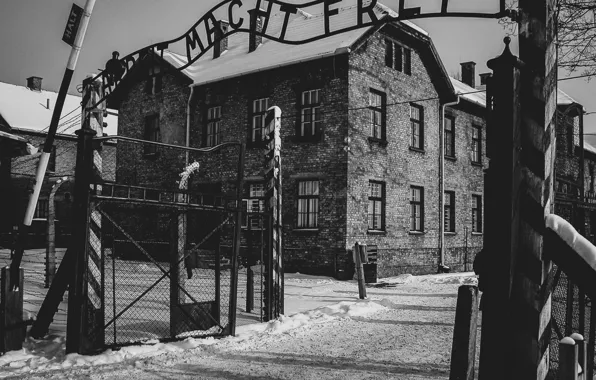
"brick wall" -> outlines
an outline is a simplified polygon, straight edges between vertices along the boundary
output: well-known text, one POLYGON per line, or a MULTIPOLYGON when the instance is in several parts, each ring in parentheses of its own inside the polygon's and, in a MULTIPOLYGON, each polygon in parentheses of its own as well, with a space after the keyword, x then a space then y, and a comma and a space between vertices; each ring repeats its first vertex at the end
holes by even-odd
MULTIPOLYGON (((351 147, 348 167, 349 181, 347 250, 351 248, 356 241, 376 245, 384 252, 379 259, 379 277, 403 273, 431 273, 436 271, 438 262, 439 226, 439 142, 440 110, 438 96, 427 69, 414 46, 403 45, 412 50, 411 76, 384 65, 386 29, 370 37, 366 44, 352 54, 350 61, 350 108, 357 108, 368 103, 369 92, 371 88, 385 93, 387 97, 386 146, 369 140, 368 110, 362 110, 351 113, 350 124, 351 147), (383 232, 369 231, 367 222, 369 185, 370 180, 383 181, 386 188, 386 226, 383 232), (411 185, 424 187, 424 233, 410 233, 410 189, 411 185), (413 100, 416 105, 424 106, 424 151, 411 150, 410 104, 413 100)), ((471 193, 483 194, 483 166, 477 167, 471 164, 471 124, 485 125, 478 110, 471 110, 463 106, 457 106, 448 111, 456 117, 456 159, 445 163, 445 189, 456 191, 456 233, 446 234, 445 241, 446 253, 445 264, 459 269, 461 255, 456 253, 468 246, 469 261, 482 244, 482 235, 471 235, 471 193)))

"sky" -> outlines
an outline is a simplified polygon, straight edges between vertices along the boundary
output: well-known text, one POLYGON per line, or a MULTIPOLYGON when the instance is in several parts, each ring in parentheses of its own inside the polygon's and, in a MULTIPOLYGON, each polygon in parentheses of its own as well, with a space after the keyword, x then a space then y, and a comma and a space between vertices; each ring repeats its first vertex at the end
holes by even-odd
MULTIPOLYGON (((121 57, 147 45, 168 40, 184 34, 209 9, 218 4, 220 0, 96 0, 69 92, 75 94, 77 87, 87 75, 99 72, 114 50, 119 51, 121 57)), ((61 82, 71 48, 61 40, 73 0, 0 0, 0 48, 3 56, 0 66, 0 81, 25 86, 27 76, 42 76, 44 89, 57 91, 61 82)), ((477 74, 489 71, 485 62, 501 53, 506 32, 496 20, 468 18, 428 18, 413 21, 428 31, 449 74, 455 76, 460 70, 460 62, 475 61, 477 74)), ((587 112, 596 112, 596 80, 588 81, 583 78, 559 82, 560 88, 582 104, 587 112)), ((460 11, 494 11, 499 0, 450 0, 449 9, 460 11)), ((419 6, 428 11, 439 5, 441 0, 406 0, 406 7, 419 6)), ((584 124, 586 133, 596 133, 596 113, 585 116, 584 124)), ((385 0, 380 2, 397 10, 399 0, 385 0)), ((559 78, 581 74, 560 72, 559 78)), ((513 38, 512 49, 517 52, 517 40, 513 38)), ((74 0, 82 8, 86 0, 74 0)), ((255 0, 243 0, 245 4, 252 4, 255 0)), ((288 0, 293 3, 302 3, 306 1, 288 0)))

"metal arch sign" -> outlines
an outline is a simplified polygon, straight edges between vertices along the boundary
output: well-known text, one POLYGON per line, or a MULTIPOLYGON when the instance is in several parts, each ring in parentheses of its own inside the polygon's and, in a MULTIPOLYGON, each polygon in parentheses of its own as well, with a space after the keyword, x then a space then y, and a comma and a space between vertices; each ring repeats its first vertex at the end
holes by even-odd
POLYGON ((421 4, 424 0, 399 0, 399 8, 395 17, 384 12, 380 18, 374 10, 378 0, 356 0, 356 15, 351 25, 331 30, 333 18, 348 1, 344 0, 314 0, 300 4, 291 4, 278 0, 248 0, 256 5, 246 11, 245 0, 224 0, 207 12, 183 35, 174 39, 144 47, 118 60, 122 71, 119 75, 114 75, 107 70, 103 71, 94 78, 102 81, 105 93, 100 102, 104 101, 115 88, 122 78, 133 68, 136 63, 150 53, 163 57, 163 51, 173 44, 182 43, 185 48, 185 59, 177 70, 184 70, 201 57, 222 39, 239 32, 253 33, 264 38, 281 43, 299 45, 360 28, 396 21, 435 17, 501 18, 509 15, 505 5, 505 0, 498 0, 499 8, 497 12, 488 13, 472 12, 450 11, 449 0, 441 0, 440 7, 429 12, 423 12, 421 7, 412 4, 421 4), (297 14, 299 10, 311 8, 322 5, 324 11, 322 20, 324 32, 301 40, 289 40, 286 35, 291 15, 297 14), (273 11, 283 14, 283 23, 280 29, 272 33, 268 30, 268 23, 273 11), (229 29, 216 38, 217 21, 215 12, 228 15, 229 29), (261 31, 256 29, 256 23, 249 21, 256 16, 261 17, 262 23, 261 31))

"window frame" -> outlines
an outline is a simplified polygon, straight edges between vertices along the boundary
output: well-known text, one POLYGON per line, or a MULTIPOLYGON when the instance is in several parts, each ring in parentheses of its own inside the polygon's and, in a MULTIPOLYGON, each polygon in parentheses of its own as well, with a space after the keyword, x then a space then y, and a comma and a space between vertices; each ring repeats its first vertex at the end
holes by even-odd
POLYGON ((444 156, 447 158, 456 159, 456 147, 455 143, 456 141, 455 130, 456 124, 455 120, 456 120, 455 116, 451 115, 444 115, 444 156), (448 131, 447 127, 449 123, 446 121, 450 121, 451 125, 451 129, 448 131), (450 147, 451 152, 448 152, 448 147, 450 147))
POLYGON ((37 202, 36 207, 34 211, 33 219, 48 219, 49 215, 49 199, 45 199, 40 198, 37 202))
POLYGON ((411 136, 410 143, 410 149, 421 151, 424 151, 424 107, 420 105, 414 103, 410 103, 410 132, 411 136), (418 109, 419 115, 419 119, 414 119, 412 116, 412 109, 418 109), (417 147, 415 144, 415 126, 417 126, 419 143, 417 147))
POLYGON ((424 187, 415 185, 411 185, 410 188, 410 233, 424 233, 424 187), (414 190, 419 191, 419 200, 414 199, 414 190), (416 206, 419 206, 419 213, 416 213, 416 206), (420 222, 418 227, 415 222, 417 220, 420 222))
MULTIPOLYGON (((159 142, 160 134, 160 116, 159 112, 154 114, 146 115, 144 119, 144 140, 154 142, 159 142)), ((143 149, 143 157, 154 157, 158 155, 158 146, 150 144, 144 144, 143 149)))
POLYGON ((269 107, 269 97, 259 97, 261 98, 256 98, 250 101, 249 108, 249 128, 248 141, 249 145, 254 146, 260 146, 263 144, 263 140, 264 132, 266 127, 265 122, 267 111, 269 107), (261 127, 260 128, 260 138, 257 137, 255 132, 259 129, 255 127, 255 121, 260 118, 261 127), (255 110, 257 103, 259 110, 255 110), (265 102, 265 106, 263 109, 263 100, 265 102))
POLYGON ((446 232, 455 233, 455 228, 456 218, 455 220, 456 206, 455 191, 446 190, 444 193, 444 212, 443 217, 444 231, 446 232))
POLYGON ((297 141, 319 141, 322 135, 322 126, 323 122, 322 117, 322 108, 323 104, 322 97, 322 88, 319 87, 306 90, 299 91, 299 103, 298 121, 295 134, 297 141), (305 134, 305 127, 308 123, 312 133, 313 134, 305 134), (311 101, 313 92, 316 94, 316 102, 311 101), (305 117, 308 112, 311 121, 305 121, 305 117), (308 94, 308 102, 305 101, 306 94, 308 94))
POLYGON ((367 225, 368 231, 386 231, 386 183, 382 181, 369 180, 368 202, 367 215, 367 225), (375 195, 372 190, 374 185, 380 186, 380 194, 375 195), (377 202, 380 207, 380 212, 377 213, 377 202), (379 227, 376 223, 378 219, 380 225, 379 227), (371 204, 372 206, 372 214, 371 211, 371 204))
POLYGON ((148 77, 145 86, 145 90, 146 94, 150 95, 154 95, 158 94, 162 92, 163 85, 162 78, 161 66, 159 64, 149 67, 148 77))
POLYGON ((404 74, 411 76, 412 72, 411 67, 411 62, 412 50, 408 48, 404 48, 403 51, 403 70, 404 74))
POLYGON ((242 219, 241 224, 241 229, 252 230, 262 230, 264 227, 264 219, 258 217, 254 218, 249 214, 261 214, 265 212, 265 206, 266 194, 265 183, 261 182, 255 182, 247 184, 247 197, 242 199, 242 208, 246 213, 242 219), (257 211, 252 207, 256 202, 257 206, 257 211), (254 223, 255 219, 257 223, 254 223))
POLYGON ((222 109, 222 105, 212 105, 207 107, 205 115, 205 121, 203 133, 203 147, 213 147, 221 143, 222 137, 221 131, 222 109), (210 128, 211 127, 212 131, 210 134, 210 128), (213 131, 215 127, 216 131, 213 131))
POLYGON ((385 66, 393 69, 399 72, 403 72, 403 51, 408 48, 401 47, 403 46, 390 38, 385 38, 385 66))
POLYGON ((319 227, 320 204, 321 182, 319 179, 301 179, 296 182, 297 187, 296 222, 296 229, 318 229, 319 227), (316 190, 312 186, 312 193, 302 193, 302 184, 304 184, 306 189, 306 183, 316 183, 316 190), (305 208, 303 207, 306 206, 306 211, 300 211, 305 208))
POLYGON ((477 125, 472 125, 472 163, 478 165, 482 164, 482 127, 477 125), (475 132, 478 135, 475 138, 475 132))
POLYGON ((471 207, 472 217, 472 233, 477 233, 479 234, 483 232, 482 207, 482 195, 476 194, 472 194, 471 197, 472 203, 471 207))
POLYGON ((369 91, 369 124, 370 132, 369 138, 374 141, 385 142, 386 140, 386 130, 387 108, 387 98, 386 93, 372 88, 370 88, 369 91), (378 96, 381 102, 380 106, 372 104, 372 96, 378 96), (380 124, 378 125, 374 123, 374 116, 377 111, 380 115, 380 124), (375 135, 377 125, 379 128, 379 136, 375 135))

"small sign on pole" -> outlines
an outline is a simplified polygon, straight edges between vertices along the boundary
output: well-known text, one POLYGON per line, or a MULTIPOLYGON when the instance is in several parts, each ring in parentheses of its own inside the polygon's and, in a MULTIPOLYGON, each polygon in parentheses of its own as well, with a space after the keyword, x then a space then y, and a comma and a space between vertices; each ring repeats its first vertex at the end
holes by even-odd
POLYGON ((71 46, 73 46, 74 42, 79 26, 83 14, 83 10, 84 9, 73 3, 66 26, 62 39, 66 43, 71 46))

